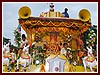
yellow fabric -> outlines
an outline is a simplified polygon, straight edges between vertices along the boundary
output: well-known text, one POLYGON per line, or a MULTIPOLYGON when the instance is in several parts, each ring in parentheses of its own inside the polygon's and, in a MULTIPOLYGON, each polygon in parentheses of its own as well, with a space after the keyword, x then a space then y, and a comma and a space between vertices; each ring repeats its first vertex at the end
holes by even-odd
POLYGON ((76 50, 77 48, 77 44, 75 39, 72 39, 72 45, 71 43, 72 50, 76 50))

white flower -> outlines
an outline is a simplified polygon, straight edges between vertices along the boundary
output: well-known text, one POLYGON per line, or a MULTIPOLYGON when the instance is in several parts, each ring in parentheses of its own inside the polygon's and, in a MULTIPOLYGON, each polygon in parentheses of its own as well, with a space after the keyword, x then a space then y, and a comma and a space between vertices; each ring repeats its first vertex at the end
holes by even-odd
POLYGON ((92 38, 92 36, 89 37, 92 38))
POLYGON ((94 30, 91 31, 94 32, 94 30))
POLYGON ((87 41, 86 43, 88 44, 90 42, 87 41))
POLYGON ((70 35, 68 35, 68 37, 69 39, 70 35))
POLYGON ((92 33, 91 38, 93 35, 92 33))
POLYGON ((70 53, 70 51, 67 52, 70 53))
POLYGON ((70 40, 71 39, 67 40, 70 41, 70 40))
POLYGON ((41 62, 38 60, 36 60, 36 64, 39 64, 41 62))
POLYGON ((94 36, 97 34, 93 33, 94 36))
POLYGON ((73 63, 73 65, 76 65, 77 64, 75 60, 73 63))

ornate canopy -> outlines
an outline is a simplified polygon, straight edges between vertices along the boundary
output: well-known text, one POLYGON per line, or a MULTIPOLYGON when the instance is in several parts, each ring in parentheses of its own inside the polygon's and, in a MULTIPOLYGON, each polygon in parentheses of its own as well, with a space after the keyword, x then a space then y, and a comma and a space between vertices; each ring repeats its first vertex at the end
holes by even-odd
POLYGON ((73 37, 77 36, 76 37, 81 34, 82 34, 88 30, 88 29, 91 25, 92 24, 88 22, 84 22, 79 19, 75 19, 65 18, 54 18, 40 17, 30 17, 27 19, 19 19, 19 23, 22 27, 26 33, 29 41, 31 45, 34 40, 34 38, 32 38, 36 35, 35 34, 41 35, 39 36, 44 37, 48 31, 48 33, 51 32, 55 32, 62 33, 59 35, 65 35, 61 37, 64 37, 68 34, 72 35, 73 37))

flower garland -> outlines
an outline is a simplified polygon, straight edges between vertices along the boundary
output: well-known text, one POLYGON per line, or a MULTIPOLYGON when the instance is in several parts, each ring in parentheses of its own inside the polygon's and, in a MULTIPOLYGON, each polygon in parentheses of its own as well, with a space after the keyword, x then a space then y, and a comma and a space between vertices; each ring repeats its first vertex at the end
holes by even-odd
POLYGON ((93 48, 95 46, 96 40, 96 32, 95 34, 94 30, 90 29, 90 30, 87 36, 86 43, 87 44, 91 45, 93 48))
POLYGON ((66 42, 68 46, 67 48, 71 48, 70 47, 71 44, 70 44, 72 37, 72 35, 68 34, 66 37, 66 42))

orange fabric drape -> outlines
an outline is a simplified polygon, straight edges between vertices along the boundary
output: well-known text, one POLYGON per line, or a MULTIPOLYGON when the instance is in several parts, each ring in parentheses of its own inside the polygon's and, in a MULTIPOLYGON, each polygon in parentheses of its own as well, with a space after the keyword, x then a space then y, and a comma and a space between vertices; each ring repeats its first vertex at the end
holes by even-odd
POLYGON ((32 47, 32 28, 30 28, 30 47, 32 47))

